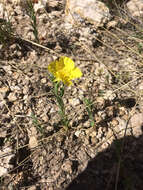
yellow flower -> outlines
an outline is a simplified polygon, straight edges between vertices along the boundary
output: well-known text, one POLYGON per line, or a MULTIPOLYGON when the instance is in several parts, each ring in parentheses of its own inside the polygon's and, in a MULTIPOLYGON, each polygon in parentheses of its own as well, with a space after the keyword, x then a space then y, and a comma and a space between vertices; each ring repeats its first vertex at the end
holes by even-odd
POLYGON ((48 65, 48 69, 50 73, 51 72, 55 78, 54 82, 62 81, 65 84, 69 86, 70 85, 72 85, 71 79, 72 80, 76 78, 80 78, 82 75, 82 73, 79 68, 78 68, 74 66, 74 63, 70 58, 63 56, 58 59, 60 60, 56 60, 52 62, 48 65))

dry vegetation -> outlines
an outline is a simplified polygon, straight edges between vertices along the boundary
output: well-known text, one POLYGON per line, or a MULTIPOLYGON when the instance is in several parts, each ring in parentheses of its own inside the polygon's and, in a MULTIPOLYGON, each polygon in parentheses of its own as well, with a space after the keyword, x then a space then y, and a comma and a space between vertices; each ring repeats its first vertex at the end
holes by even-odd
POLYGON ((136 189, 140 190, 143 184, 143 172, 140 170, 143 165, 143 152, 140 148, 143 141, 142 133, 143 113, 143 19, 133 19, 124 9, 124 1, 121 5, 111 2, 113 21, 108 24, 94 32, 94 26, 90 26, 92 30, 91 34, 86 38, 79 40, 80 32, 80 26, 75 26, 74 31, 66 31, 62 28, 62 24, 64 16, 64 1, 60 1, 52 5, 46 10, 42 10, 38 13, 33 12, 32 3, 29 2, 28 7, 22 4, 21 9, 17 6, 8 6, 9 10, 8 14, 13 15, 7 20, 4 18, 0 18, 0 149, 0 163, 4 162, 3 166, 8 168, 8 174, 1 175, 1 185, 0 189, 30 189, 41 189, 54 190, 65 189, 69 190, 84 189, 92 190, 97 189, 119 190, 122 189, 136 189), (76 64, 83 71, 83 77, 76 81, 72 87, 67 87, 64 96, 64 102, 69 121, 70 126, 67 131, 62 125, 58 113, 58 109, 52 91, 52 86, 47 69, 47 65, 53 60, 63 55, 70 57, 75 60, 76 64), (15 14, 11 14, 14 10, 15 14), (72 182, 71 186, 68 185, 72 182))

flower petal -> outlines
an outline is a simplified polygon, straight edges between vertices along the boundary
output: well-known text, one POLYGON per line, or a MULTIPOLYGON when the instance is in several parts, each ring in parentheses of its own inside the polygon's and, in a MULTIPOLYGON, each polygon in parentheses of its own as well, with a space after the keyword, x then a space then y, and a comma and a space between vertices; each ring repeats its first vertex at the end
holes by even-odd
POLYGON ((62 59, 66 68, 68 69, 66 70, 73 70, 74 68, 74 61, 71 59, 67 57, 62 57, 62 59))
POLYGON ((76 78, 80 78, 82 75, 82 73, 79 68, 75 68, 73 71, 72 69, 71 76, 72 79, 76 78))
POLYGON ((82 76, 82 73, 79 68, 75 67, 74 64, 74 60, 73 62, 70 58, 63 56, 59 58, 59 60, 54 61, 49 64, 48 66, 48 70, 53 74, 55 78, 54 82, 62 81, 65 84, 69 86, 70 85, 72 85, 72 81, 71 80, 75 78, 78 78, 82 76))

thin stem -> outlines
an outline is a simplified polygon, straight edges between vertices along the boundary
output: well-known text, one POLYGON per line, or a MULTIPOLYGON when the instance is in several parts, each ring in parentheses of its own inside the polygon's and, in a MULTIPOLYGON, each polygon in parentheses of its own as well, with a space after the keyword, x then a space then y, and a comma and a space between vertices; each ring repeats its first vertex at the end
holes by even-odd
POLYGON ((61 83, 57 82, 58 83, 54 83, 54 93, 59 109, 59 114, 61 118, 62 124, 67 127, 68 127, 69 122, 65 112, 65 108, 64 103, 62 98, 64 94, 64 86, 61 86, 61 83))

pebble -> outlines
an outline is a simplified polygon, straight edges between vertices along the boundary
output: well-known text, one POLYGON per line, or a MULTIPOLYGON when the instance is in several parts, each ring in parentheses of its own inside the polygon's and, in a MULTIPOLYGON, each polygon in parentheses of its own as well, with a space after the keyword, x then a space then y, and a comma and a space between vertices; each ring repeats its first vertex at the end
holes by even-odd
POLYGON ((76 98, 71 98, 73 99, 69 99, 69 104, 73 105, 71 106, 76 106, 80 104, 80 100, 76 98))
POLYGON ((2 109, 2 107, 6 104, 6 100, 3 100, 3 96, 2 98, 0 93, 0 109, 2 109), (2 100, 2 101, 1 102, 1 100, 2 100))
POLYGON ((116 96, 117 95, 112 92, 114 91, 109 90, 107 91, 106 92, 104 96, 104 99, 107 100, 114 100, 114 99, 116 96))
POLYGON ((36 186, 35 185, 31 185, 33 186, 28 187, 28 190, 36 190, 36 186))
POLYGON ((72 162, 68 160, 66 161, 65 161, 61 168, 62 168, 62 170, 71 174, 72 172, 72 162))
POLYGON ((69 0, 66 2, 65 13, 65 28, 67 29, 71 29, 73 25, 74 26, 76 22, 78 23, 82 23, 86 20, 90 23, 94 24, 97 27, 104 24, 108 19, 109 21, 110 15, 108 7, 106 7, 104 3, 99 1, 93 0, 69 0))
POLYGON ((115 119, 114 119, 111 121, 111 125, 114 127, 118 125, 119 123, 120 122, 115 119))
POLYGON ((109 127, 107 134, 106 135, 106 139, 111 138, 112 138, 112 135, 114 139, 114 135, 113 130, 112 131, 109 127))
POLYGON ((44 84, 48 81, 47 80, 46 78, 42 78, 41 81, 42 84, 44 84))
POLYGON ((132 17, 139 17, 143 16, 143 10, 142 12, 143 8, 143 1, 141 0, 130 0, 126 5, 128 10, 130 13, 132 17))
POLYGON ((96 100, 97 103, 99 103, 99 105, 104 105, 104 103, 105 101, 103 97, 97 97, 96 100))
POLYGON ((10 86, 10 90, 13 91, 20 91, 22 89, 17 85, 12 86, 14 85, 10 86))
POLYGON ((115 128, 116 132, 118 132, 126 128, 126 121, 125 120, 118 117, 117 118, 118 123, 119 121, 119 125, 115 128))
POLYGON ((14 92, 11 92, 8 96, 8 100, 12 102, 17 100, 17 98, 14 92))
POLYGON ((5 86, 5 87, 0 88, 0 93, 4 95, 5 95, 5 94, 9 89, 9 88, 5 86))
POLYGON ((6 66, 3 66, 3 68, 7 73, 11 75, 12 74, 11 67, 10 65, 6 66))
POLYGON ((1 162, 0 169, 0 177, 1 177, 9 172, 7 171, 13 167, 10 163, 9 163, 11 158, 15 155, 13 154, 8 154, 7 156, 3 156, 6 154, 12 152, 12 148, 8 147, 5 147, 4 150, 0 150, 0 164, 1 162))
POLYGON ((20 75, 18 72, 14 72, 13 75, 14 80, 15 79, 18 79, 20 75))
POLYGON ((116 20, 112 20, 114 21, 110 21, 107 25, 107 28, 110 29, 111 28, 115 28, 117 26, 118 22, 116 20))
POLYGON ((34 148, 38 146, 38 142, 36 137, 35 136, 31 136, 29 139, 29 147, 30 149, 34 148))
POLYGON ((23 100, 27 100, 26 101, 28 100, 28 95, 27 94, 23 96, 23 100))
POLYGON ((75 132, 75 136, 79 137, 81 133, 81 131, 79 130, 75 132))
POLYGON ((91 137, 91 140, 92 144, 97 144, 98 143, 98 139, 95 137, 91 137))
POLYGON ((28 94, 29 90, 29 87, 28 86, 24 86, 23 90, 23 94, 26 94, 24 95, 28 94))

